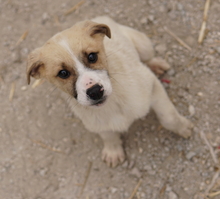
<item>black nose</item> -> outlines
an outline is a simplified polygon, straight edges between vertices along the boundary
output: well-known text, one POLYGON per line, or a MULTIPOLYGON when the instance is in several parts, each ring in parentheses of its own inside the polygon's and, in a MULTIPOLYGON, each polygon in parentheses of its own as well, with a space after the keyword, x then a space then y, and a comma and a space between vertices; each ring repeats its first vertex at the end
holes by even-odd
POLYGON ((98 100, 102 98, 104 93, 104 91, 103 87, 97 84, 91 87, 92 88, 87 89, 86 93, 89 98, 93 100, 98 100))

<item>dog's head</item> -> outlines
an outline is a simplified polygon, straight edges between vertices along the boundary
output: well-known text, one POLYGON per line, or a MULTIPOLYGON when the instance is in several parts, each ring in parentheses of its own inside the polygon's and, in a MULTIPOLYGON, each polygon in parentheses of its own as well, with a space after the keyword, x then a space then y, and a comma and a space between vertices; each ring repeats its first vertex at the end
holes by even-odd
POLYGON ((103 42, 104 36, 111 38, 111 33, 109 27, 104 24, 100 24, 90 21, 84 21, 75 25, 71 28, 57 34, 49 40, 41 47, 36 49, 28 55, 27 70, 27 79, 30 84, 30 76, 38 79, 43 77, 74 98, 82 105, 89 106, 102 104, 112 92, 112 88, 108 73, 108 66, 103 42))

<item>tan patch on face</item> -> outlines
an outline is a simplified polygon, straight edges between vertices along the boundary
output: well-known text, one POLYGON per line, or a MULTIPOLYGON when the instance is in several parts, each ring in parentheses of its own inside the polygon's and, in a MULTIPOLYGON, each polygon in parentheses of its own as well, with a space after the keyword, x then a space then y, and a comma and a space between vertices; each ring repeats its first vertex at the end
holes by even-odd
MULTIPOLYGON (((102 32, 100 34, 95 28, 92 35, 91 30, 97 24, 93 22, 82 22, 77 24, 71 28, 64 31, 58 34, 53 37, 43 46, 38 51, 38 61, 42 62, 44 67, 39 76, 41 78, 45 78, 52 83, 65 92, 73 96, 76 96, 75 85, 76 81, 79 74, 79 64, 77 64, 78 60, 82 65, 82 66, 96 70, 107 70, 107 64, 105 52, 103 44, 103 40, 104 36, 102 32), (98 57, 97 61, 94 63, 90 63, 88 60, 88 55, 91 53, 97 53, 98 57), (70 72, 70 76, 65 79, 59 78, 58 73, 62 70, 66 70, 70 72), (64 40, 66 41, 69 47, 69 50, 66 49, 59 44, 64 40), (71 50, 72 54, 69 52, 71 50)), ((31 67, 31 60, 30 62, 28 67, 31 67)), ((33 73, 28 75, 30 75, 34 77, 33 73)), ((31 55, 36 56, 37 55, 31 55)))

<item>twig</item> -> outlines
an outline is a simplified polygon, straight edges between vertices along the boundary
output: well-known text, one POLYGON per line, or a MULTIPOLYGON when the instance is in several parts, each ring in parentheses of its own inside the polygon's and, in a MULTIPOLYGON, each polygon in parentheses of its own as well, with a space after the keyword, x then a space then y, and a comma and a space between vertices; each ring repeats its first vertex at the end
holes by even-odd
POLYGON ((60 26, 61 25, 59 19, 58 15, 54 15, 54 19, 55 25, 60 26))
POLYGON ((21 36, 17 42, 15 46, 17 46, 23 41, 24 41, 28 34, 28 31, 25 31, 21 36))
POLYGON ((15 88, 15 83, 14 81, 11 85, 11 88, 9 96, 9 101, 12 102, 14 96, 15 88))
POLYGON ((205 141, 205 143, 208 147, 214 162, 216 165, 218 162, 218 160, 212 146, 211 145, 205 135, 204 132, 201 131, 200 134, 201 138, 205 141))
POLYGON ((198 43, 201 44, 203 41, 205 37, 206 28, 207 20, 208 12, 210 5, 211 0, 206 0, 205 6, 204 9, 203 20, 200 31, 198 39, 198 43))
POLYGON ((86 2, 83 0, 79 2, 74 6, 65 12, 64 15, 66 16, 70 14, 76 10, 82 5, 86 2))
POLYGON ((215 184, 219 176, 220 171, 217 171, 214 175, 210 184, 206 190, 205 192, 205 196, 208 196, 210 191, 215 184))
POLYGON ((0 74, 0 82, 5 83, 4 80, 0 74))
POLYGON ((88 180, 89 175, 91 171, 92 166, 92 162, 89 161, 89 165, 87 170, 84 182, 82 186, 82 188, 80 194, 80 198, 82 196, 84 189, 88 180))
POLYGON ((53 147, 51 147, 45 144, 40 141, 36 140, 31 140, 32 142, 39 145, 43 148, 50 150, 54 152, 65 154, 64 152, 53 147))
POLYGON ((198 59, 199 58, 195 57, 193 59, 189 61, 189 63, 185 66, 188 67, 189 67, 195 63, 198 59))
POLYGON ((39 79, 35 80, 35 81, 32 86, 33 89, 41 85, 42 83, 43 85, 44 80, 40 79, 39 79))
POLYGON ((218 192, 213 192, 207 195, 211 198, 214 197, 218 195, 220 195, 220 191, 216 191, 218 192))
POLYGON ((166 189, 166 184, 161 188, 160 193, 159 195, 161 196, 165 194, 164 193, 166 189))
POLYGON ((129 199, 133 199, 136 194, 138 189, 140 186, 142 182, 141 178, 138 183, 134 189, 130 197, 129 198, 129 199))
POLYGON ((164 27, 164 30, 173 37, 183 46, 190 51, 193 49, 189 46, 182 40, 172 32, 166 27, 164 27))

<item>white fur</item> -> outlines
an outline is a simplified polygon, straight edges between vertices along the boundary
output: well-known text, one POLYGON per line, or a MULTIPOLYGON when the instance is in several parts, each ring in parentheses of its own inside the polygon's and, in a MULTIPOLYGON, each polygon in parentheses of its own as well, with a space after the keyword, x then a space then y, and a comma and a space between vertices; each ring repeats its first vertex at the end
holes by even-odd
POLYGON ((88 90, 88 85, 92 86, 92 85, 97 84, 99 84, 103 86, 104 90, 104 97, 108 97, 111 93, 112 91, 112 87, 108 76, 107 71, 103 70, 97 70, 95 71, 88 68, 83 65, 77 58, 74 54, 65 38, 62 38, 58 43, 67 51, 72 58, 74 63, 75 63, 75 67, 78 73, 78 76, 76 84, 77 97, 77 101, 81 104, 85 106, 90 106, 92 102, 87 96, 86 93, 87 88, 88 90), (92 82, 92 84, 90 85, 89 83, 92 82))
MULTIPOLYGON (((88 130, 99 134, 103 140, 104 144, 104 148, 102 152, 102 159, 110 166, 116 166, 119 162, 123 162, 125 155, 120 138, 120 133, 127 131, 130 126, 135 120, 144 116, 148 113, 150 108, 154 110, 163 126, 167 129, 187 138, 191 135, 191 123, 185 118, 179 114, 172 103, 169 99, 163 87, 158 79, 152 72, 143 62, 149 63, 150 67, 169 68, 165 61, 154 57, 154 51, 151 43, 148 37, 140 32, 119 24, 107 17, 100 17, 92 20, 98 23, 105 24, 110 28, 112 37, 109 39, 105 37, 103 42, 106 56, 107 70, 93 70, 88 68, 82 64, 74 53, 79 50, 77 45, 72 50, 68 42, 68 38, 65 38, 65 34, 62 32, 54 36, 53 41, 58 43, 71 57, 77 74, 76 89, 78 95, 77 100, 69 93, 70 104, 73 111, 82 121, 85 126, 88 130), (104 89, 104 95, 107 99, 105 103, 100 106, 92 106, 91 100, 86 96, 86 90, 93 84, 100 84, 104 89)), ((82 35, 78 33, 75 37, 71 37, 71 40, 77 39, 77 42, 80 38, 82 42, 90 41, 80 37, 82 35)), ((88 22, 81 22, 86 24, 86 28, 93 28, 94 23, 88 22)), ((86 32, 82 36, 91 37, 86 32)), ((76 31, 84 31, 85 29, 78 29, 76 31)), ((31 71, 27 69, 29 77, 31 71)), ((68 31, 74 31, 74 27, 68 31)), ((33 55, 29 58, 33 59, 33 55)), ((94 27, 97 27, 96 23, 94 27)))
MULTIPOLYGON (((157 78, 141 61, 148 61, 152 60, 154 53, 152 45, 149 39, 142 33, 130 28, 118 24, 109 18, 107 17, 100 17, 93 20, 98 23, 102 23, 106 24, 110 27, 112 35, 111 39, 104 38, 104 43, 108 66, 108 71, 110 78, 112 88, 112 92, 109 96, 106 103, 99 107, 87 106, 79 105, 73 98, 71 102, 72 109, 77 116, 81 119, 86 128, 90 131, 98 133, 104 141, 104 148, 102 154, 102 159, 110 166, 116 166, 118 163, 123 161, 125 157, 120 138, 119 133, 127 131, 131 124, 137 119, 146 115, 151 107, 154 109, 159 119, 164 127, 184 137, 189 137, 191 133, 191 123, 179 114, 169 99, 163 87, 157 78)), ((99 76, 97 72, 91 72, 90 76, 95 78, 99 76)), ((104 75, 100 80, 104 80, 103 84, 110 79, 102 79, 107 76, 104 75)))

